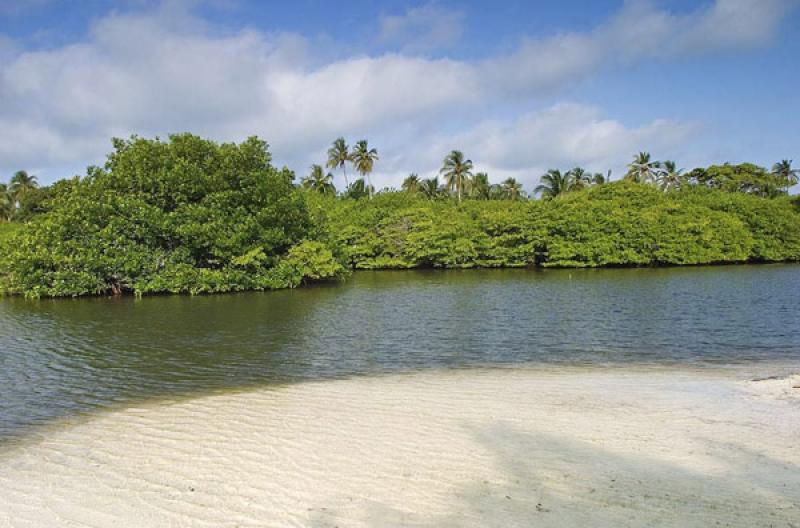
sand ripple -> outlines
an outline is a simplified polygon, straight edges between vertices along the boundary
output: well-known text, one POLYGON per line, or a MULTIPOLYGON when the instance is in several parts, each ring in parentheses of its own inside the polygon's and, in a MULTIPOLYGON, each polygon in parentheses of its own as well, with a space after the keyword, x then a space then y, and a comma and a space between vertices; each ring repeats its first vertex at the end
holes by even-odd
POLYGON ((274 389, 219 395, 168 404, 150 404, 102 414, 81 423, 60 425, 37 441, 0 453, 0 527, 80 527, 451 526, 685 526, 800 527, 800 406, 791 401, 755 397, 738 382, 705 374, 593 372, 561 374, 517 369, 428 373, 300 384, 274 389))

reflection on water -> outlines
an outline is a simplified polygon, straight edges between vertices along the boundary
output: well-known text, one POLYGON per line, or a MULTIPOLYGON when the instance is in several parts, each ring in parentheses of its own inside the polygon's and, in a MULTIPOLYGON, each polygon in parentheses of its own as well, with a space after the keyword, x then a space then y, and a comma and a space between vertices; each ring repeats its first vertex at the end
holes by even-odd
POLYGON ((800 269, 799 265, 658 269, 592 270, 492 270, 358 273, 345 283, 286 291, 203 297, 174 296, 142 298, 25 301, 21 299, 0 299, 0 438, 18 433, 31 425, 76 412, 154 396, 245 386, 421 368, 546 362, 575 364, 660 363, 724 364, 760 361, 800 360, 800 269))

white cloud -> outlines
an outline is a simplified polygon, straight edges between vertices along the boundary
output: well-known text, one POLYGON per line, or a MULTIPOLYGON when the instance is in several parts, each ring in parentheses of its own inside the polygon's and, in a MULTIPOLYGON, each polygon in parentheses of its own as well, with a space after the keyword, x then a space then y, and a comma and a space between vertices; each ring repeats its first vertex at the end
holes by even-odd
POLYGON ((436 174, 446 153, 454 149, 462 150, 475 164, 477 171, 488 171, 493 182, 512 176, 523 182, 530 191, 539 177, 549 168, 567 169, 579 165, 592 171, 605 172, 612 168, 617 177, 634 152, 646 150, 663 159, 672 157, 683 143, 699 128, 699 124, 657 119, 643 125, 629 126, 604 116, 601 110, 595 107, 573 103, 560 103, 540 111, 526 113, 511 121, 487 120, 479 123, 464 132, 450 135, 433 135, 417 138, 418 147, 407 152, 389 152, 395 156, 385 161, 389 174, 386 185, 398 186, 404 176, 414 171, 427 178, 436 174))
MULTIPOLYGON (((303 171, 336 135, 374 138, 383 154, 378 170, 398 173, 438 162, 450 143, 436 133, 465 118, 472 132, 453 135, 449 142, 462 142, 498 170, 532 172, 542 163, 611 163, 620 151, 639 143, 679 142, 688 132, 684 125, 663 120, 632 128, 602 117, 598 110, 566 104, 507 122, 489 119, 497 107, 509 102, 535 109, 538 94, 566 84, 608 64, 721 48, 760 44, 770 37, 791 3, 777 0, 717 0, 715 4, 687 14, 675 15, 641 2, 629 3, 606 23, 586 33, 569 33, 523 41, 515 53, 478 62, 414 56, 410 52, 351 57, 319 65, 310 43, 302 35, 269 34, 250 29, 227 33, 189 13, 184 3, 168 3, 149 11, 117 13, 95 20, 85 41, 45 51, 21 51, 9 40, 0 38, 0 165, 3 174, 21 167, 41 168, 45 180, 68 175, 55 172, 60 168, 101 162, 112 135, 159 135, 186 130, 227 142, 258 133, 270 142, 277 158, 303 171), (426 137, 439 152, 426 154, 417 146, 426 137)), ((383 32, 389 39, 433 33, 447 37, 438 47, 458 37, 460 15, 431 4, 383 20, 383 32)))
POLYGON ((378 40, 383 43, 400 45, 403 52, 414 53, 419 53, 448 48, 458 42, 463 34, 464 13, 458 10, 442 7, 435 4, 428 4, 409 9, 402 15, 387 15, 381 16, 379 22, 380 28, 378 40))
POLYGON ((480 152, 488 164, 505 169, 517 170, 532 166, 549 167, 563 167, 570 164, 583 165, 598 170, 605 169, 639 150, 660 150, 678 145, 688 138, 695 126, 691 124, 659 119, 641 126, 629 127, 618 121, 604 117, 598 108, 577 104, 561 103, 539 112, 528 113, 511 122, 490 121, 480 124, 467 134, 455 137, 455 143, 474 146, 475 152, 480 152))
POLYGON ((485 82, 490 88, 512 92, 526 92, 539 88, 551 88, 584 76, 608 65, 622 65, 638 60, 661 59, 690 54, 705 53, 722 49, 734 49, 761 45, 769 41, 788 12, 799 4, 797 0, 717 0, 707 6, 685 14, 677 14, 657 8, 652 2, 645 0, 629 0, 609 21, 586 33, 563 33, 545 38, 524 40, 518 50, 510 56, 488 59, 483 64, 485 82))

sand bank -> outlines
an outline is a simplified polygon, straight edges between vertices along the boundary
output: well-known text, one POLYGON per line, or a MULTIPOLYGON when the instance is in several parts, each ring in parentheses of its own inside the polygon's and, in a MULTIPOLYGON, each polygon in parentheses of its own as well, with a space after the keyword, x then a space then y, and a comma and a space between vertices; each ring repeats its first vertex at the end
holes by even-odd
POLYGON ((300 384, 281 388, 211 396, 166 405, 157 403, 101 414, 79 423, 55 426, 38 440, 0 452, 0 527, 132 527, 397 526, 566 527, 683 526, 800 527, 800 400, 792 387, 798 378, 747 383, 729 376, 700 373, 599 371, 558 373, 517 369, 437 372, 300 384))

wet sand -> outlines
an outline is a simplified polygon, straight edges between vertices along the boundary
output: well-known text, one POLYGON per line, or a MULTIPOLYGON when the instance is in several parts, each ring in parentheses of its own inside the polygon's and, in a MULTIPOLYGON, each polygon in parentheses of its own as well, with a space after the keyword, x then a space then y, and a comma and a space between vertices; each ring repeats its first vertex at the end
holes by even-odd
POLYGON ((0 450, 0 527, 246 527, 283 526, 542 527, 715 526, 800 528, 800 387, 800 376, 751 382, 729 372, 667 371, 493 369, 431 372, 310 383, 210 396, 170 403, 154 402, 55 425, 24 443, 0 450))

